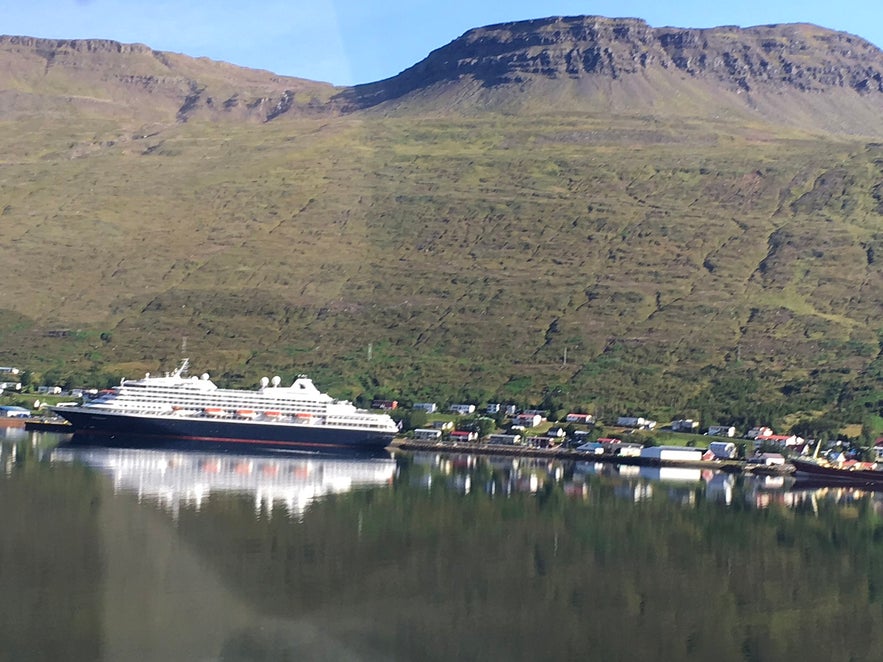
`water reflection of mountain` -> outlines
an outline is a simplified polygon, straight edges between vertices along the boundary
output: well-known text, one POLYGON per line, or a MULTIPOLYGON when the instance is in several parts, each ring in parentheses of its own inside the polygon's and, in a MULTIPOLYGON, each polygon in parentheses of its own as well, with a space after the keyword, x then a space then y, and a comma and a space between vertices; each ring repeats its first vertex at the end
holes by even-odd
POLYGON ((108 660, 247 659, 411 660, 490 659, 708 660, 878 659, 883 642, 883 596, 878 579, 883 573, 883 517, 876 497, 843 491, 813 493, 802 500, 788 501, 789 491, 763 482, 716 475, 694 482, 648 481, 637 475, 590 475, 558 463, 405 456, 398 461, 391 488, 359 489, 317 500, 299 518, 255 516, 253 493, 219 492, 171 517, 164 510, 139 504, 132 491, 115 492, 114 481, 78 462, 17 462, 0 483, 5 545, 0 545, 0 636, 9 659, 61 659, 108 660))
POLYGON ((140 499, 155 500, 176 516, 183 505, 199 510, 204 501, 213 493, 247 494, 253 496, 256 513, 271 512, 277 504, 283 506, 290 515, 301 515, 310 503, 326 495, 343 493, 359 487, 387 485, 391 483, 395 472, 395 461, 391 459, 329 458, 314 455, 298 456, 251 456, 236 454, 217 454, 120 448, 61 446, 50 454, 51 462, 74 462, 85 465, 111 477, 115 493, 133 493, 140 499))

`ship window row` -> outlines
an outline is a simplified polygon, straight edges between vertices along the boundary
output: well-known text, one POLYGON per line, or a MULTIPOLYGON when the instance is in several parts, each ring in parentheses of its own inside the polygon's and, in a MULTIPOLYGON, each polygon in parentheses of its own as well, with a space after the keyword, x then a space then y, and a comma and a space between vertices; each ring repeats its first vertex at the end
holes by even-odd
POLYGON ((113 402, 117 401, 128 402, 161 402, 171 404, 190 405, 198 407, 211 406, 225 406, 235 408, 291 409, 301 411, 323 412, 328 410, 328 406, 320 404, 309 403, 297 403, 267 399, 262 399, 251 401, 244 401, 240 399, 213 398, 209 399, 202 397, 164 397, 160 396, 151 398, 144 397, 139 394, 123 394, 114 398, 101 398, 97 402, 113 402))

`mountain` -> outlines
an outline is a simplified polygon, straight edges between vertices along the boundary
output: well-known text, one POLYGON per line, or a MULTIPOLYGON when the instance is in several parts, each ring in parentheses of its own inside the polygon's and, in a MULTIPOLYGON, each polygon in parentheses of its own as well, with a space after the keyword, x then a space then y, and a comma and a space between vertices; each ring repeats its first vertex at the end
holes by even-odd
POLYGON ((664 114, 770 120, 809 129, 879 135, 883 128, 883 52, 859 37, 810 25, 773 25, 748 28, 726 27, 707 29, 653 28, 641 20, 579 16, 549 18, 473 29, 394 78, 345 90, 338 98, 347 102, 346 108, 366 108, 380 104, 397 109, 422 108, 543 113, 551 103, 556 109, 664 114))
POLYGON ((699 416, 707 423, 806 423, 818 426, 864 421, 869 432, 882 420, 883 311, 883 151, 879 51, 857 37, 805 25, 695 30, 652 28, 637 20, 575 16, 477 28, 392 79, 347 89, 114 42, 0 38, 0 263, 4 277, 0 310, 1 363, 35 370, 46 380, 80 385, 172 367, 185 347, 198 370, 209 370, 224 383, 256 383, 263 374, 309 372, 321 386, 347 397, 520 401, 589 409, 599 415, 699 416))
POLYGON ((216 119, 228 117, 238 120, 269 120, 283 113, 309 114, 325 108, 335 88, 329 84, 278 76, 269 72, 243 68, 202 58, 196 59, 179 54, 157 51, 141 44, 124 44, 107 40, 55 40, 0 35, 0 117, 10 119, 49 114, 59 118, 70 113, 141 122, 184 122, 195 118, 216 119))

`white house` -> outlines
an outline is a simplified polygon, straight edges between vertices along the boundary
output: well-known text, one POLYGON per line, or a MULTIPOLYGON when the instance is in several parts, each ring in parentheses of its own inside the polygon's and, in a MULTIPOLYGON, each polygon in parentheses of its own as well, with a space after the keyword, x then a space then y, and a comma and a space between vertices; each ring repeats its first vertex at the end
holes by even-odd
POLYGON ((412 409, 416 410, 420 410, 424 411, 429 414, 437 412, 437 407, 436 403, 432 402, 426 402, 424 403, 413 403, 412 409))
POLYGON ((645 429, 649 430, 655 428, 656 424, 656 421, 643 418, 644 417, 619 417, 617 420, 617 426, 645 429))
POLYGON ((456 413, 460 415, 466 415, 471 414, 475 412, 476 408, 474 404, 453 404, 449 407, 449 411, 456 413))
POLYGON ((735 426, 709 426, 707 434, 710 436, 720 436, 732 438, 735 437, 736 431, 735 426))
POLYGON ((542 416, 538 414, 521 413, 512 418, 513 425, 521 425, 527 428, 537 427, 543 420, 542 416))

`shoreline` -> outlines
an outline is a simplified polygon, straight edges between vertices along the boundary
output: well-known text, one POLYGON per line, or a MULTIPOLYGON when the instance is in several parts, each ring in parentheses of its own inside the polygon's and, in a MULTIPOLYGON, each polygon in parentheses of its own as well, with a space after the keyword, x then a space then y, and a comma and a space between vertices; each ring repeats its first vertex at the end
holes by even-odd
POLYGON ((560 448, 550 449, 522 447, 481 443, 420 441, 400 438, 396 438, 388 448, 392 450, 445 453, 450 454, 468 454, 542 458, 583 462, 593 462, 654 467, 678 467, 716 470, 728 473, 741 473, 753 475, 790 475, 793 471, 793 466, 788 463, 781 465, 761 465, 739 459, 725 460, 676 460, 641 457, 626 457, 560 448))

